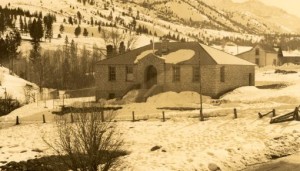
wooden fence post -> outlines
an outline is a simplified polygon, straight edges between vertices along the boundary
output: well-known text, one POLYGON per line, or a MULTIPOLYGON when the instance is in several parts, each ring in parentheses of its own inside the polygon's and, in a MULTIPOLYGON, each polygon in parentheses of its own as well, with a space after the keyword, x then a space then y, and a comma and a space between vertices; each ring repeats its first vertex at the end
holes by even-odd
POLYGON ((163 118, 163 122, 165 122, 165 112, 163 110, 162 114, 163 118))
POLYGON ((273 118, 274 117, 276 116, 276 112, 275 109, 273 109, 272 114, 273 118))
POLYGON ((234 119, 237 119, 237 110, 238 109, 234 108, 234 119))
POLYGON ((135 114, 133 110, 132 115, 132 121, 135 122, 135 114))
POLYGON ((43 113, 43 123, 46 123, 45 115, 43 113))
POLYGON ((16 125, 19 125, 20 124, 19 119, 18 115, 17 117, 16 115, 16 125))
POLYGON ((104 111, 102 109, 101 114, 101 121, 104 122, 104 111))
POLYGON ((74 121, 74 119, 72 114, 72 112, 70 116, 71 118, 71 123, 75 122, 74 121))
POLYGON ((258 116, 259 114, 259 118, 262 118, 263 116, 259 111, 258 116))
POLYGON ((298 121, 299 121, 299 111, 298 107, 296 107, 294 113, 294 119, 298 121))

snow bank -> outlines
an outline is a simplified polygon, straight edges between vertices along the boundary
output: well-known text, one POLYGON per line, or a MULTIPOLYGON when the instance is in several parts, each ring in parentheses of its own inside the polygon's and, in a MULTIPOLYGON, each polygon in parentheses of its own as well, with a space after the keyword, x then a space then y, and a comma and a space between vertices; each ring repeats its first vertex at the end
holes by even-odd
MULTIPOLYGON (((169 91, 171 92, 166 92, 150 97, 147 99, 147 103, 150 104, 156 105, 159 107, 195 107, 195 106, 199 107, 200 97, 199 93, 191 91, 186 91, 178 93, 169 91)), ((209 103, 211 99, 210 97, 206 96, 202 96, 203 103, 209 103)))
POLYGON ((5 94, 5 89, 6 91, 8 96, 10 96, 14 99, 17 99, 19 102, 24 103, 25 101, 25 93, 24 89, 26 85, 30 85, 33 86, 33 90, 34 89, 32 93, 38 92, 38 86, 15 75, 10 75, 8 69, 4 67, 0 67, 0 80, 1 84, 0 89, 0 94, 1 98, 4 98, 5 94))
POLYGON ((295 104, 299 104, 300 102, 300 94, 296 93, 300 90, 300 86, 299 84, 297 85, 289 86, 285 88, 281 89, 259 89, 253 86, 250 86, 238 88, 228 93, 221 97, 222 102, 223 101, 230 102, 251 103, 258 103, 266 101, 278 102, 280 103, 295 104))
MULTIPOLYGON (((129 154, 120 158, 121 164, 117 170, 133 170, 137 171, 150 170, 208 170, 208 164, 214 164, 224 171, 241 170, 250 165, 268 161, 271 155, 276 155, 280 156, 297 152, 300 142, 298 129, 300 125, 295 122, 291 122, 288 126, 285 124, 271 125, 265 120, 257 120, 254 116, 250 118, 239 118, 234 120, 230 118, 217 118, 204 122, 199 122, 198 119, 181 120, 177 122, 169 121, 163 123, 159 121, 135 122, 117 122, 117 128, 125 143, 123 148, 129 152, 129 154), (161 149, 154 151, 149 150, 155 146, 161 146, 161 149)), ((16 126, 0 130, 0 139, 1 151, 0 158, 8 162, 13 161, 20 161, 42 156, 53 154, 53 153, 42 140, 43 135, 48 140, 54 141, 57 137, 54 124, 50 123, 44 124, 36 124, 16 126), (43 152, 38 153, 33 151, 33 149, 39 149, 43 152)))
POLYGON ((190 59, 195 55, 195 51, 194 50, 186 49, 181 49, 163 56, 161 58, 165 60, 166 63, 176 64, 190 59))

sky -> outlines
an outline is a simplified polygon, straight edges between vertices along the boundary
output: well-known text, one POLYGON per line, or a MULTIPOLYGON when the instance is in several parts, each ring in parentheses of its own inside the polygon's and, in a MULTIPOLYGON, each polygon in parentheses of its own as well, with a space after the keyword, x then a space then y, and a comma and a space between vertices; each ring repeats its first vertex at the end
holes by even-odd
MULTIPOLYGON (((273 6, 278 7, 286 11, 291 14, 293 14, 299 17, 300 17, 300 9, 299 11, 300 4, 300 0, 258 0, 268 5, 272 5, 273 6)), ((249 0, 231 0, 234 2, 244 2, 249 0)))

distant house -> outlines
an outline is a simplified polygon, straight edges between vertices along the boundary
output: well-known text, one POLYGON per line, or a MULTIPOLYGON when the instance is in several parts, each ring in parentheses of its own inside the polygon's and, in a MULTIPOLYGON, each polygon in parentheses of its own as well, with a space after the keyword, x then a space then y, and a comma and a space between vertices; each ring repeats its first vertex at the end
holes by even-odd
POLYGON ((269 66, 273 65, 274 66, 280 65, 280 62, 278 58, 278 52, 271 46, 259 44, 258 44, 255 46, 250 50, 236 55, 237 56, 240 58, 248 61, 255 64, 260 67, 269 66))
POLYGON ((285 63, 289 64, 288 63, 296 64, 300 65, 300 52, 299 50, 295 50, 293 51, 282 51, 279 53, 279 57, 281 64, 287 64, 285 63))
POLYGON ((255 75, 255 65, 247 61, 210 47, 205 45, 194 42, 169 42, 165 41, 160 43, 155 43, 154 50, 152 44, 136 49, 114 57, 108 58, 97 63, 96 70, 96 99, 104 98, 106 99, 117 98, 121 98, 128 92, 133 89, 139 89, 139 93, 137 101, 144 101, 149 97, 156 94, 167 91, 173 91, 177 92, 184 91, 200 91, 200 77, 202 85, 202 94, 214 97, 218 97, 224 93, 242 86, 250 86, 254 85, 255 75))

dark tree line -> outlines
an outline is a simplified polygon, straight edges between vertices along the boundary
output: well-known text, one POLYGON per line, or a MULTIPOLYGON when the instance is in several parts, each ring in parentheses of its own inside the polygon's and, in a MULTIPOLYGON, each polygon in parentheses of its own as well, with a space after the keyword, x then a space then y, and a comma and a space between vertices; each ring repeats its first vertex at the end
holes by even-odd
POLYGON ((32 49, 29 61, 25 61, 20 68, 24 68, 20 76, 25 79, 38 84, 40 87, 44 87, 60 89, 76 89, 85 88, 89 87, 94 86, 94 67, 95 61, 99 60, 101 56, 99 48, 95 46, 92 51, 86 49, 85 47, 80 51, 77 46, 73 39, 70 43, 66 36, 64 46, 54 51, 47 50, 41 53, 39 45, 37 49, 32 49))

